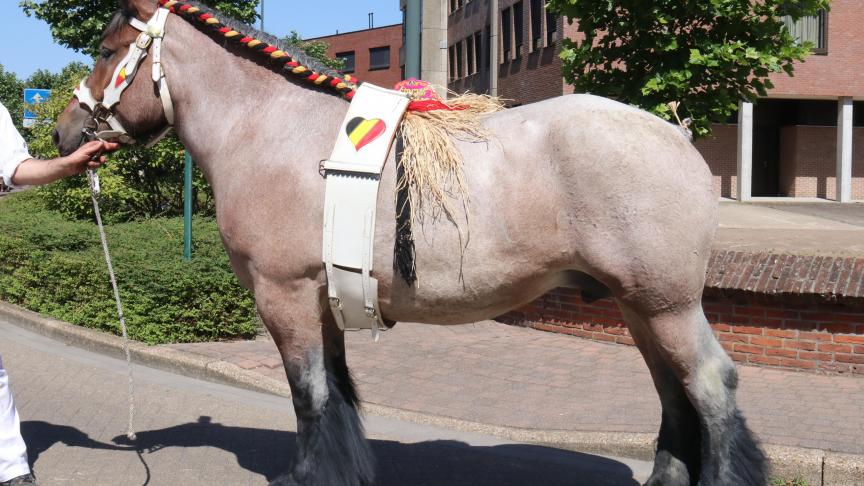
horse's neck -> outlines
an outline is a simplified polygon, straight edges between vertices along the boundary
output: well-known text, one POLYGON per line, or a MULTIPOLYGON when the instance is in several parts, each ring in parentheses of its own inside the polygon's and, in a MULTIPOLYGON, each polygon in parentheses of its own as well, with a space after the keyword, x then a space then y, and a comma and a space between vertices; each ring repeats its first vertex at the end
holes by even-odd
MULTIPOLYGON (((305 159, 320 152, 322 145, 330 145, 348 106, 346 102, 328 93, 305 88, 262 66, 229 51, 176 16, 168 27, 165 43, 165 70, 175 107, 177 134, 211 181, 236 169, 238 150, 251 145, 253 141, 272 140, 269 150, 295 153, 305 159)), ((262 159, 273 155, 250 153, 242 163, 265 163, 262 159)), ((255 142, 256 147, 269 145, 255 142)))

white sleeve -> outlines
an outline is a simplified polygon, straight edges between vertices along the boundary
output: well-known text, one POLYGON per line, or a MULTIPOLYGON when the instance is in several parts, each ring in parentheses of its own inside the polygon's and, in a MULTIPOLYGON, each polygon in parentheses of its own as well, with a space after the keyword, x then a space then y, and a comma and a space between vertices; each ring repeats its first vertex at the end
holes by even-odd
POLYGON ((6 185, 12 187, 13 185, 11 180, 19 165, 24 161, 32 158, 28 151, 27 145, 13 124, 11 117, 4 105, 0 104, 0 175, 6 185))

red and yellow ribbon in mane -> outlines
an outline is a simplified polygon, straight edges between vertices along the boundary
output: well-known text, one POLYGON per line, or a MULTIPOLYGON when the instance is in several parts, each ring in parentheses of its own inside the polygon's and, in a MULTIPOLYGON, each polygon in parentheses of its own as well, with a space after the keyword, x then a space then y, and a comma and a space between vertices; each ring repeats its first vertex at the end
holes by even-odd
POLYGON ((215 12, 178 0, 159 0, 160 5, 194 24, 210 28, 213 32, 260 54, 264 58, 282 64, 283 71, 295 75, 299 78, 320 87, 329 88, 348 100, 352 99, 359 83, 356 78, 347 74, 343 74, 339 77, 320 73, 302 64, 288 53, 279 49, 279 47, 240 32, 222 23, 216 16, 215 12))
MULTIPOLYGON (((216 12, 179 0, 159 0, 159 5, 180 16, 193 24, 208 28, 214 33, 258 53, 263 59, 282 64, 282 70, 316 86, 331 90, 350 101, 353 97, 360 82, 357 78, 347 74, 336 76, 320 73, 309 67, 303 65, 289 54, 278 47, 234 29, 218 20, 216 12)), ((427 82, 411 78, 398 84, 395 89, 408 93, 412 100, 408 107, 408 111, 425 112, 440 110, 453 111, 465 110, 467 108, 458 104, 449 105, 438 96, 427 82)))

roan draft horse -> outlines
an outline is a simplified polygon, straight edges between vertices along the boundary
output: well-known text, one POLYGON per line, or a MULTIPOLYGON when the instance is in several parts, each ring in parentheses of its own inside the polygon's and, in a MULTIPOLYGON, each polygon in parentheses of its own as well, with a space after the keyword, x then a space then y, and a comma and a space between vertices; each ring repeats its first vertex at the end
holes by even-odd
MULTIPOLYGON (((559 286, 579 288, 596 297, 611 296, 620 306, 630 331, 648 365, 663 408, 651 485, 765 485, 767 478, 765 458, 736 404, 737 371, 711 332, 701 306, 704 275, 717 220, 717 199, 705 161, 677 128, 643 111, 596 96, 571 95, 499 112, 482 122, 491 135, 489 143, 456 142, 463 156, 471 239, 465 246, 452 220, 428 218, 415 231, 417 284, 409 285, 393 269, 396 166, 392 152, 382 176, 375 241, 374 271, 379 282, 380 310, 387 320, 445 324, 470 323, 504 314, 559 286)), ((59 118, 55 139, 61 153, 69 153, 82 142, 82 128, 107 130, 108 112, 136 139, 143 140, 167 127, 163 88, 149 78, 154 60, 161 62, 154 79, 169 86, 175 130, 213 187, 220 233, 238 279, 254 291, 257 307, 283 358, 298 422, 298 453, 290 470, 272 484, 353 485, 374 483, 374 461, 358 415, 359 399, 347 367, 343 336, 329 310, 321 252, 324 188, 318 162, 327 158, 349 105, 351 83, 267 36, 194 2, 123 0, 101 43, 101 55, 85 85, 94 100, 101 100, 141 29, 162 5, 169 8, 160 52, 148 54, 116 106, 92 111, 77 95, 59 118)))

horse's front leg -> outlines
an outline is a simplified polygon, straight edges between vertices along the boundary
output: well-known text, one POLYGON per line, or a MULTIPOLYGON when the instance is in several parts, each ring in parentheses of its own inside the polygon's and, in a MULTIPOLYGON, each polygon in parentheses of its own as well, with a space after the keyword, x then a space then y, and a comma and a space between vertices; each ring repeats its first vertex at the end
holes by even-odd
POLYGON ((326 293, 318 282, 307 281, 293 285, 255 285, 256 301, 261 317, 274 339, 281 354, 292 393, 292 399, 297 418, 297 454, 291 470, 271 484, 278 485, 370 485, 374 478, 374 460, 357 413, 357 397, 345 361, 343 334, 338 330, 321 298, 326 293))

